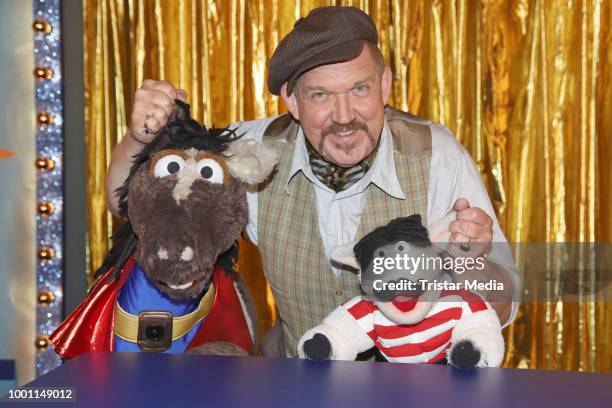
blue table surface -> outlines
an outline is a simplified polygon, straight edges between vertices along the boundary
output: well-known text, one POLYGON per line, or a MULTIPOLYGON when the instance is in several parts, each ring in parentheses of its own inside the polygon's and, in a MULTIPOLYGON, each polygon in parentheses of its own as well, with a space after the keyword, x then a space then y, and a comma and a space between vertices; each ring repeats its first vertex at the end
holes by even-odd
POLYGON ((18 407, 32 406, 53 407, 218 407, 351 407, 379 408, 388 406, 427 407, 491 407, 495 408, 516 407, 612 407, 612 375, 606 374, 493 368, 462 370, 440 365, 417 365, 363 362, 317 362, 294 359, 283 359, 156 354, 152 353, 85 353, 23 387, 75 387, 76 402, 35 404, 21 402, 13 404, 18 407))

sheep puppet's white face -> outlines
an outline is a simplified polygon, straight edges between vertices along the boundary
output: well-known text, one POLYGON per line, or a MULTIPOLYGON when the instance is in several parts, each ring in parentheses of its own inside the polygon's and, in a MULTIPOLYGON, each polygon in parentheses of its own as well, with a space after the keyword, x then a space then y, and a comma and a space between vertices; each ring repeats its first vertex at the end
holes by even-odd
MULTIPOLYGON (((361 282, 362 290, 371 298, 382 313, 390 320, 396 324, 416 324, 424 319, 440 296, 440 290, 435 288, 429 288, 422 281, 429 282, 442 279, 445 271, 435 267, 432 262, 429 267, 422 268, 415 270, 409 268, 412 263, 403 263, 400 268, 386 268, 382 273, 379 262, 376 274, 374 270, 374 258, 365 271, 362 271, 353 251, 356 241, 339 247, 332 252, 331 258, 333 263, 346 266, 356 271, 361 282), (394 290, 378 291, 381 287, 382 282, 397 282, 401 280, 414 282, 414 290, 394 290), (375 285, 374 280, 379 280, 375 285)), ((415 246, 403 241, 399 241, 376 249, 374 257, 382 258, 419 259, 423 260, 439 258, 437 245, 447 243, 451 232, 447 233, 449 223, 455 219, 455 213, 451 213, 442 219, 429 226, 430 236, 438 239, 435 245, 423 247, 415 246)))

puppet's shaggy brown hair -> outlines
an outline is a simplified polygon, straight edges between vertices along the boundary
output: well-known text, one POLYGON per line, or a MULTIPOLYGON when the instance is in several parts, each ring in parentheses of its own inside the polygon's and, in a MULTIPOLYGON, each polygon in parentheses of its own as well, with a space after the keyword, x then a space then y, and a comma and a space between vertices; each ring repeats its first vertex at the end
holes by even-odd
MULTIPOLYGON (((119 205, 120 215, 124 217, 137 212, 130 211, 128 197, 132 182, 149 166, 152 156, 161 151, 169 149, 182 150, 195 149, 201 151, 206 151, 216 154, 221 154, 227 150, 230 143, 242 137, 236 134, 234 129, 224 128, 214 128, 208 129, 190 117, 189 105, 177 100, 175 104, 175 110, 168 124, 160 130, 152 141, 144 146, 140 153, 134 156, 132 166, 124 184, 116 192, 119 197, 119 205)), ((131 221, 127 220, 112 237, 114 244, 104 260, 102 265, 95 273, 96 278, 101 276, 109 270, 114 267, 113 278, 117 278, 129 257, 137 251, 139 243, 131 221)), ((237 244, 233 244, 218 256, 216 264, 222 267, 227 273, 231 273, 238 253, 237 244)), ((233 200, 241 193, 235 190, 236 194, 228 193, 219 198, 226 202, 233 200)), ((237 222, 243 222, 244 215, 238 214, 237 222)), ((201 209, 200 217, 206 217, 205 207, 201 209)), ((246 202, 239 207, 245 207, 239 213, 246 213, 246 202)), ((242 188, 237 183, 233 188, 242 188)))

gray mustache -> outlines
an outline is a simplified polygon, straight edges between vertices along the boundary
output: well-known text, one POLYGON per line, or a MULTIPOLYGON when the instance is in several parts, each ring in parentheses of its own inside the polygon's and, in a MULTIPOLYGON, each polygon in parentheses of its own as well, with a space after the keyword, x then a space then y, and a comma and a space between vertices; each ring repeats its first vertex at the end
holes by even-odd
POLYGON ((362 130, 366 132, 368 129, 365 123, 358 121, 354 119, 350 122, 346 124, 342 124, 334 123, 327 127, 322 130, 322 136, 326 136, 329 134, 343 132, 358 130, 362 130))

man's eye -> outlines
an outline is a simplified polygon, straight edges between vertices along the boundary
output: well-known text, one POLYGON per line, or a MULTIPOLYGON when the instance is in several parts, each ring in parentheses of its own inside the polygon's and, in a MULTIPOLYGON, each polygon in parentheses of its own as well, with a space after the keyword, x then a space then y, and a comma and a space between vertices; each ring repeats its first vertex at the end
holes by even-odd
POLYGON ((365 94, 369 91, 369 87, 366 85, 359 85, 355 87, 354 90, 356 94, 361 95, 365 94))
POLYGON ((327 96, 327 93, 320 91, 316 91, 318 92, 314 92, 311 94, 311 98, 318 101, 325 100, 327 96))

